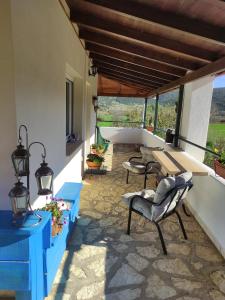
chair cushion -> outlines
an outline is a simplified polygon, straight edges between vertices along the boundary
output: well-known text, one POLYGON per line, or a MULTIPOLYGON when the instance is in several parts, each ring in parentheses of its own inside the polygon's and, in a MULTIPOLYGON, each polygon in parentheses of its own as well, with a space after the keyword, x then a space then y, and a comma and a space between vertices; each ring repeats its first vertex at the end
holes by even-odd
MULTIPOLYGON (((180 190, 176 193, 176 192, 169 194, 167 198, 165 199, 167 193, 168 193, 173 189, 176 187, 179 187, 187 183, 192 177, 192 173, 188 172, 187 172, 175 177, 167 177, 161 180, 158 186, 155 194, 154 201, 155 203, 159 203, 163 200, 164 200, 162 204, 158 206, 152 206, 151 211, 151 220, 154 221, 159 221, 166 211, 168 212, 172 211, 175 207, 179 198, 179 197, 183 191, 182 189, 180 190), (173 197, 173 201, 171 203, 171 201, 173 197), (169 210, 168 208, 169 205, 169 210)), ((181 201, 185 198, 187 191, 182 197, 181 201)))
MULTIPOLYGON (((155 193, 153 190, 146 190, 146 189, 141 191, 132 193, 127 193, 122 196, 122 201, 129 206, 130 204, 130 202, 133 197, 133 196, 138 195, 143 197, 149 200, 153 201, 155 193)), ((146 218, 151 219, 151 208, 152 204, 142 200, 143 199, 135 199, 133 203, 133 208, 135 209, 144 215, 146 218)))
POLYGON ((154 161, 155 160, 152 154, 152 151, 163 150, 162 148, 158 147, 145 147, 141 146, 140 149, 140 151, 142 155, 142 160, 146 163, 150 161, 154 161))
POLYGON ((143 174, 145 171, 145 166, 144 164, 140 162, 132 161, 131 162, 125 161, 127 162, 123 162, 122 165, 124 168, 134 173, 139 174, 143 174))

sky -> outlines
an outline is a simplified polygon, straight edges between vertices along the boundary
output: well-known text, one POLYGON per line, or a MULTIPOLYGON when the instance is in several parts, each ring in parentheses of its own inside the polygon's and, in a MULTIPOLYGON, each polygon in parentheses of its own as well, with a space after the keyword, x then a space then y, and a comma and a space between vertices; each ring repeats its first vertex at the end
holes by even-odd
POLYGON ((225 75, 221 75, 221 76, 216 77, 214 81, 214 88, 223 87, 225 87, 225 75))

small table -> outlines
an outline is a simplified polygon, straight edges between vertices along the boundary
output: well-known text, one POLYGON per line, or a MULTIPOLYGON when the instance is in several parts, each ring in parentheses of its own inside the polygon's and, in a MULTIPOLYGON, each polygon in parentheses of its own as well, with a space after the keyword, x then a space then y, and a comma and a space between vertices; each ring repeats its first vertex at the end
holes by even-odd
POLYGON ((200 176, 206 176, 208 175, 208 171, 207 167, 205 167, 198 161, 183 151, 182 152, 174 151, 152 151, 152 153, 155 159, 160 163, 162 167, 165 171, 167 175, 175 175, 182 172, 192 172, 193 175, 200 176))

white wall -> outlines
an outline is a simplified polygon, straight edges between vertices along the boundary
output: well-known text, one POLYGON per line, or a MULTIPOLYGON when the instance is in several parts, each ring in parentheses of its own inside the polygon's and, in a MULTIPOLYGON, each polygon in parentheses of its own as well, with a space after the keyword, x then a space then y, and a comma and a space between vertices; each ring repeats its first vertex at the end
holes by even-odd
POLYGON ((10 1, 0 1, 0 196, 0 209, 6 209, 10 208, 8 193, 15 181, 11 160, 11 153, 15 150, 16 144, 16 119, 14 95, 14 85, 13 62, 13 52, 12 35, 11 20, 10 1))
MULTIPOLYGON (((4 29, 3 36, 8 39, 4 50, 10 57, 8 66, 14 65, 14 70, 7 80, 7 84, 13 85, 13 73, 15 81, 14 97, 9 93, 13 93, 13 88, 8 88, 3 100, 5 113, 0 112, 2 121, 2 115, 10 111, 10 116, 8 123, 12 120, 7 129, 8 137, 6 151, 10 153, 11 144, 16 144, 16 118, 18 128, 20 124, 28 125, 30 141, 42 141, 48 150, 46 160, 55 172, 54 189, 56 193, 64 181, 81 181, 82 155, 82 146, 69 157, 66 157, 65 127, 66 123, 65 80, 68 69, 74 78, 75 104, 75 126, 78 127, 84 140, 86 139, 86 134, 83 130, 84 121, 90 128, 90 118, 85 118, 87 108, 84 101, 88 101, 86 95, 86 81, 90 86, 89 98, 96 94, 96 78, 88 78, 88 57, 71 24, 58 1, 52 0, 20 0, 22 1, 12 0, 10 1, 1 1, 1 3, 10 3, 0 11, 4 17, 11 3, 11 20, 6 20, 12 24, 12 34, 10 34, 10 26, 0 26, 4 29), (13 58, 11 52, 12 52, 11 40, 13 45, 13 58)), ((37 202, 37 189, 34 174, 41 160, 41 148, 34 146, 31 150, 31 200, 35 207, 41 205, 40 198, 37 202)), ((10 170, 11 166, 10 161, 5 164, 5 155, 1 155, 0 159, 10 170)), ((8 185, 12 185, 15 179, 11 179, 8 185)), ((7 186, 3 181, 3 186, 8 190, 7 186)), ((4 117, 4 124, 7 124, 6 117, 4 117)), ((0 84, 4 83, 1 76, 0 84)), ((6 125, 2 129, 6 130, 6 125)))
MULTIPOLYGON (((186 84, 184 90, 184 97, 182 115, 181 123, 180 134, 188 140, 201 146, 205 147, 206 145, 211 106, 213 87, 213 81, 214 77, 210 76, 211 77, 205 77, 190 83, 186 84)), ((187 152, 199 160, 203 162, 205 152, 189 144, 181 142, 181 147, 187 152)))
POLYGON ((110 127, 101 127, 100 130, 101 134, 105 139, 109 140, 113 143, 131 143, 142 144, 142 129, 136 128, 130 128, 110 127))

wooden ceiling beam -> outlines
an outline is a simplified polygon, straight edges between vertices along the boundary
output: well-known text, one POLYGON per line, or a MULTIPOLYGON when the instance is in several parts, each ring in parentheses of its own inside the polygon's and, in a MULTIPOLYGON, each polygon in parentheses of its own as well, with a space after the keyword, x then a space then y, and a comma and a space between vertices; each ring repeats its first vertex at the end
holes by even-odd
POLYGON ((141 91, 141 90, 143 91, 147 91, 145 92, 149 93, 154 89, 147 87, 146 87, 137 83, 135 83, 123 78, 120 78, 112 74, 105 73, 101 73, 101 75, 107 78, 118 81, 119 82, 130 87, 133 87, 141 91))
POLYGON ((155 84, 159 86, 164 84, 168 82, 162 81, 159 78, 157 81, 157 79, 153 77, 153 78, 149 76, 142 73, 137 72, 132 70, 133 69, 124 68, 118 65, 114 65, 103 61, 94 59, 93 62, 93 64, 99 68, 104 67, 109 69, 118 71, 122 73, 129 74, 141 79, 148 81, 150 83, 151 83, 155 84))
POLYGON ((100 70, 100 72, 106 70, 113 72, 117 74, 120 74, 124 76, 127 76, 127 78, 133 78, 139 80, 144 83, 148 84, 148 85, 156 88, 161 86, 163 85, 155 82, 153 82, 148 80, 148 77, 147 79, 142 77, 140 77, 138 73, 133 73, 130 71, 113 66, 103 64, 105 65, 97 65, 98 70, 100 70))
POLYGON ((101 70, 100 69, 99 74, 110 76, 119 81, 122 81, 127 83, 128 84, 133 84, 142 88, 150 91, 154 90, 154 87, 148 85, 142 82, 132 78, 128 77, 127 77, 124 75, 115 73, 108 70, 101 70))
POLYGON ((133 54, 124 52, 117 49, 112 48, 97 44, 89 42, 86 42, 85 45, 86 45, 86 49, 90 51, 90 52, 99 53, 110 57, 114 57, 124 61, 126 61, 152 69, 162 73, 170 74, 174 76, 180 77, 185 75, 186 71, 182 69, 176 68, 170 65, 163 64, 156 61, 150 60, 133 54))
POLYGON ((183 54, 187 55, 203 60, 207 62, 215 60, 219 58, 217 54, 207 50, 208 49, 201 48, 190 44, 166 37, 162 35, 161 36, 154 33, 154 31, 150 28, 149 24, 141 20, 138 20, 101 6, 85 1, 80 0, 76 0, 76 5, 72 5, 74 0, 70 0, 71 8, 70 15, 71 21, 81 25, 86 25, 91 27, 100 29, 124 36, 147 43, 153 45, 166 49, 169 51, 174 51, 179 54, 183 54))
POLYGON ((198 79, 203 77, 217 74, 221 72, 225 71, 225 57, 222 58, 195 71, 191 72, 186 75, 159 88, 153 91, 148 95, 151 96, 163 93, 176 88, 177 87, 184 84, 198 79))
POLYGON ((117 70, 113 70, 105 67, 102 67, 98 68, 98 70, 99 73, 104 72, 106 73, 107 72, 123 77, 136 82, 142 84, 151 88, 158 88, 161 86, 159 85, 150 83, 149 81, 144 80, 140 78, 138 78, 128 73, 123 73, 117 70))
POLYGON ((105 32, 97 29, 93 29, 89 27, 83 26, 79 26, 79 38, 98 44, 110 47, 130 53, 141 56, 148 59, 171 65, 175 67, 180 68, 187 70, 195 70, 207 63, 201 61, 197 61, 193 58, 182 56, 181 57, 176 53, 166 51, 161 48, 156 49, 150 45, 141 42, 136 40, 132 40, 118 35, 113 34, 109 32, 105 32))
POLYGON ((113 65, 122 67, 126 69, 133 70, 139 73, 148 75, 150 77, 155 80, 160 80, 160 82, 166 83, 172 80, 178 79, 176 78, 178 77, 167 74, 158 72, 148 68, 125 61, 124 61, 114 58, 96 53, 92 53, 92 51, 88 56, 94 60, 97 60, 104 63, 105 62, 113 65))
POLYGON ((224 28, 213 25, 194 18, 190 18, 186 16, 178 14, 174 12, 165 11, 153 6, 150 1, 144 3, 140 1, 136 1, 130 0, 128 5, 127 0, 114 1, 108 0, 86 0, 88 1, 114 10, 120 12, 142 19, 165 26, 182 31, 185 33, 193 34, 199 37, 204 39, 209 40, 217 44, 225 45, 225 39, 224 28))

